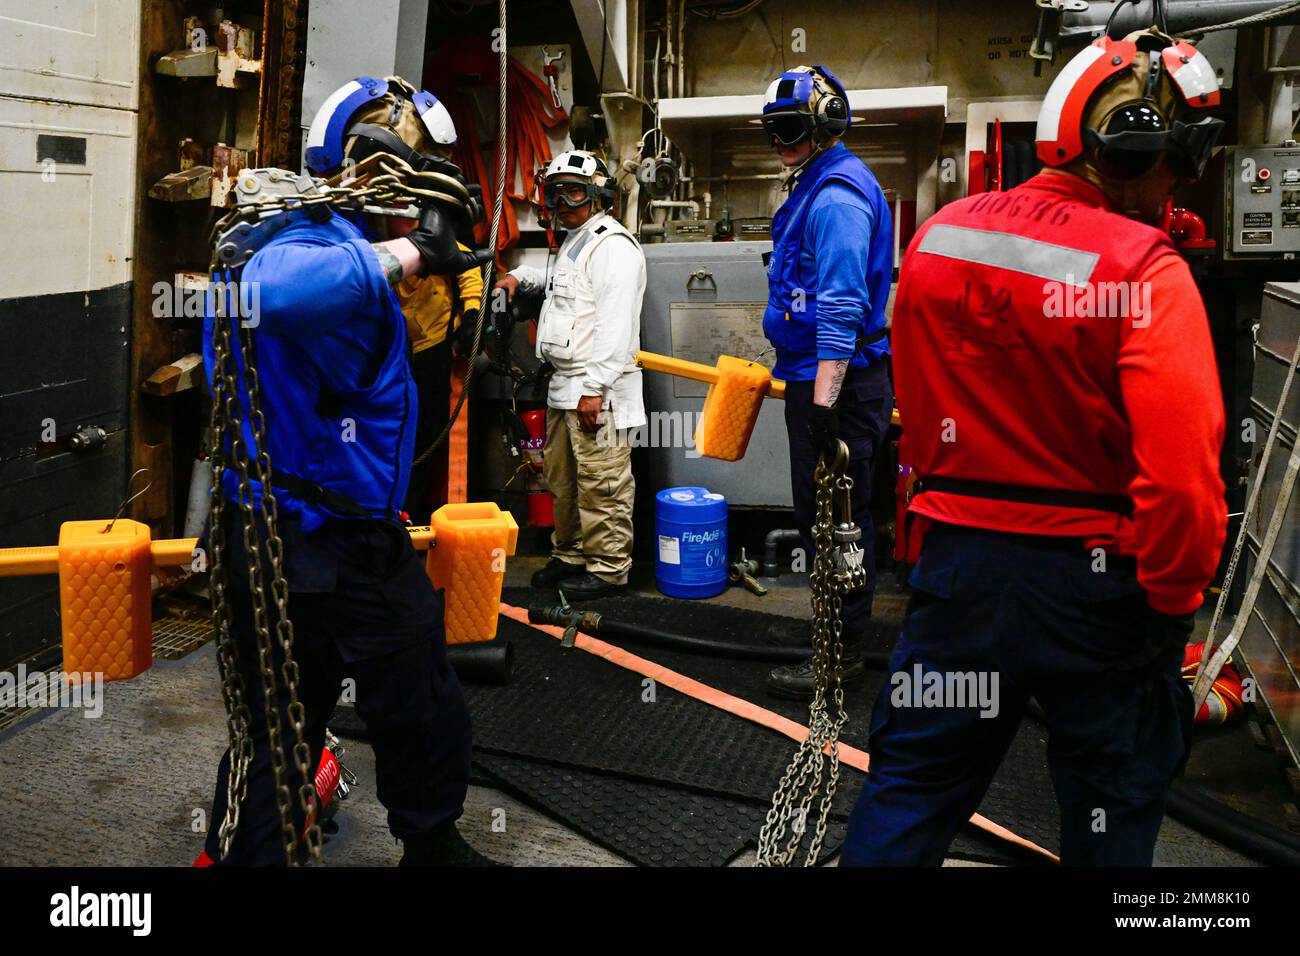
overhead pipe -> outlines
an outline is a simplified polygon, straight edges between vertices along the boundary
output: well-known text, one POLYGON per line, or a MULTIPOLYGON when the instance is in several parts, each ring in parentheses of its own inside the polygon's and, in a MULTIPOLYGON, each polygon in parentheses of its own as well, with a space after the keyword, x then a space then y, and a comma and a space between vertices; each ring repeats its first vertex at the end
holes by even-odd
MULTIPOLYGON (((1165 14, 1169 32, 1175 35, 1196 34, 1199 28, 1260 15, 1284 5, 1280 0, 1164 0, 1165 14)), ((1072 5, 1068 3, 1063 11, 1061 37, 1090 36, 1103 29, 1115 8, 1113 3, 1089 3, 1084 10, 1071 9, 1072 5)), ((1111 37, 1122 37, 1132 32, 1149 28, 1156 20, 1152 2, 1126 3, 1117 11, 1111 29, 1111 37)), ((1300 9, 1267 21, 1272 24, 1294 24, 1300 22, 1300 9)))

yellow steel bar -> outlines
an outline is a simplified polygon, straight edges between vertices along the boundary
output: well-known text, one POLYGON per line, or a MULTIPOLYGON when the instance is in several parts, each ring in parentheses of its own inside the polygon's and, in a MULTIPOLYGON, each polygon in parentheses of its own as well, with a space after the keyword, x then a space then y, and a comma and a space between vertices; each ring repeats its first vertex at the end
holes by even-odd
POLYGON ((0 577, 33 575, 58 573, 58 546, 49 546, 0 549, 0 577))
MULTIPOLYGON (((717 382, 718 374, 716 367, 678 358, 645 351, 637 351, 634 363, 639 367, 647 370, 659 372, 710 384, 717 382)), ((785 381, 773 379, 767 397, 783 399, 785 395, 785 381)))
MULTIPOLYGON (((58 545, 0 549, 0 577, 58 574, 58 545)), ((198 539, 191 537, 176 539, 161 539, 150 542, 152 560, 155 567, 171 567, 191 564, 198 539)), ((429 526, 408 528, 413 546, 418 550, 428 550, 435 537, 435 531, 429 526)))
MULTIPOLYGON (((634 364, 644 369, 711 384, 717 382, 718 374, 716 367, 674 357, 645 351, 637 351, 634 364)), ((784 400, 786 383, 782 380, 773 379, 767 396, 784 400)), ((891 418, 891 425, 900 426, 899 412, 894 408, 891 418)))
POLYGON ((155 567, 168 567, 192 564, 195 550, 198 544, 198 538, 162 539, 150 542, 152 560, 155 567))

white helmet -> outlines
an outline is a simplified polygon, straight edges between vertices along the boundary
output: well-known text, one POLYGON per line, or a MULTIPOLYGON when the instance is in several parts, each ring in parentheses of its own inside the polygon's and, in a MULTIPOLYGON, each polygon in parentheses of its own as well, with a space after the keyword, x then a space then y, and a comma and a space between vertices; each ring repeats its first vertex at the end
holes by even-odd
POLYGON ((541 177, 543 205, 548 209, 555 209, 561 202, 571 207, 579 207, 597 197, 601 200, 602 208, 612 208, 616 194, 616 187, 603 160, 587 150, 569 150, 555 157, 546 168, 541 177), (563 176, 573 177, 587 187, 585 198, 575 202, 560 193, 555 187, 557 178, 563 176))

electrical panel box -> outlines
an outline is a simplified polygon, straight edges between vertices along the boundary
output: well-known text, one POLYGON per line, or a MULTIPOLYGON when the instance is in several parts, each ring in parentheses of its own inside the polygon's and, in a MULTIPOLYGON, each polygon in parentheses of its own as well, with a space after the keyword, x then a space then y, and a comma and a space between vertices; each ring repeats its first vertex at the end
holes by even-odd
POLYGON ((1225 257, 1235 259, 1265 258, 1295 259, 1300 249, 1300 144, 1279 146, 1231 146, 1226 167, 1227 182, 1225 190, 1225 257))

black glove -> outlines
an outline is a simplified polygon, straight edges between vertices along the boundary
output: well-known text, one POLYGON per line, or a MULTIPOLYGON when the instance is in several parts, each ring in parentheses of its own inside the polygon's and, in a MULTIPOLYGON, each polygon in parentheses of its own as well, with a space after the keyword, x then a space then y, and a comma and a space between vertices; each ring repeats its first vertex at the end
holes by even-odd
POLYGON ((1195 624, 1195 614, 1172 616, 1150 609, 1156 641, 1162 650, 1173 648, 1183 649, 1193 632, 1195 624))
POLYGON ((835 408, 812 403, 809 430, 814 450, 829 461, 835 454, 839 437, 839 428, 838 415, 835 408))
POLYGON ((455 233, 459 242, 469 247, 473 247, 474 241, 473 236, 475 224, 484 220, 484 207, 481 183, 467 181, 459 167, 450 160, 439 156, 426 157, 424 170, 436 172, 454 179, 465 188, 470 198, 467 207, 451 214, 455 233))
MULTIPOLYGON (((478 309, 470 309, 465 311, 453 342, 458 353, 463 356, 472 356, 475 330, 480 314, 478 309)), ((491 331, 489 322, 484 325, 480 346, 487 342, 491 331)))
POLYGON ((1154 611, 1143 599, 1142 603, 1146 613, 1145 620, 1141 619, 1141 639, 1115 662, 1112 669, 1122 672, 1145 672, 1152 667, 1162 667, 1176 659, 1181 660, 1187 641, 1194 629, 1195 614, 1173 616, 1154 611))
POLYGON ((406 236, 416 247, 420 254, 424 267, 421 274, 430 275, 454 276, 479 266, 493 257, 489 250, 465 251, 458 248, 454 223, 440 207, 433 206, 423 210, 419 226, 406 236))

